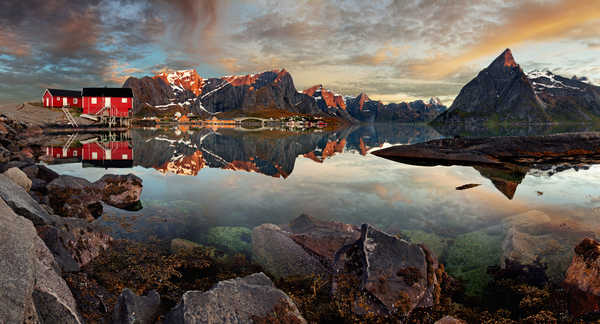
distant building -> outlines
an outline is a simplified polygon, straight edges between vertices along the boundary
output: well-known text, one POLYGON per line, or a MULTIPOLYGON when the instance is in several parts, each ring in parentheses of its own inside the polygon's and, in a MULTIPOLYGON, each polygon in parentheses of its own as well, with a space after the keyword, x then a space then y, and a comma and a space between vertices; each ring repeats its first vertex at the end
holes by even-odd
POLYGON ((66 107, 75 107, 82 108, 81 91, 68 90, 58 89, 45 89, 42 100, 44 107, 55 107, 59 108, 66 107))
POLYGON ((84 114, 93 115, 102 115, 118 117, 128 117, 133 109, 133 92, 131 88, 83 88, 82 95, 82 106, 84 114))

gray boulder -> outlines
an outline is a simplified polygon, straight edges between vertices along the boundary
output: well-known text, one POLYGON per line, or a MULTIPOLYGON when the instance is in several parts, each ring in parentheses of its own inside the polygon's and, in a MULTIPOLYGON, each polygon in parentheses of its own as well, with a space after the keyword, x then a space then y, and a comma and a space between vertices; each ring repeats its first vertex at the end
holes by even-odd
POLYGON ((344 298, 348 296, 356 296, 354 303, 355 310, 359 313, 373 312, 383 314, 398 313, 407 314, 417 307, 429 307, 439 302, 441 290, 440 286, 442 272, 434 255, 421 245, 413 244, 378 230, 367 224, 363 224, 361 230, 361 236, 359 240, 352 244, 346 246, 337 254, 335 267, 337 271, 333 284, 334 295, 344 298))
POLYGON ((293 220, 288 224, 279 226, 271 224, 264 224, 253 229, 252 237, 252 247, 254 259, 265 268, 268 272, 277 277, 284 277, 298 275, 302 276, 316 274, 327 274, 331 272, 335 255, 339 249, 358 240, 361 234, 357 227, 343 223, 322 221, 306 215, 301 215, 293 220))
POLYGON ((101 199, 107 204, 119 208, 129 208, 136 205, 140 200, 142 189, 142 179, 141 179, 133 174, 121 175, 115 175, 109 174, 104 176, 93 184, 101 193, 101 199))
POLYGON ((3 175, 4 175, 9 178, 15 183, 20 186, 26 191, 29 192, 32 186, 32 180, 22 171, 19 168, 13 167, 4 172, 3 175))
POLYGON ((189 291, 184 294, 181 301, 165 318, 165 324, 212 323, 265 323, 269 322, 282 323, 306 323, 293 301, 282 291, 276 288, 268 277, 262 273, 257 273, 245 277, 222 281, 206 292, 194 291, 189 291))
POLYGON ((51 208, 59 215, 65 217, 73 217, 86 219, 91 221, 102 215, 102 205, 100 201, 100 191, 92 185, 92 183, 82 178, 66 175, 62 175, 52 181, 47 185, 49 202, 51 208))
POLYGON ((158 313, 160 304, 160 295, 154 290, 147 293, 146 296, 138 296, 128 288, 125 288, 119 297, 112 316, 113 324, 149 324, 153 323, 158 313))
POLYGON ((18 214, 32 221, 36 225, 43 225, 48 223, 49 219, 48 213, 20 186, 16 184, 9 178, 4 175, 0 174, 0 197, 18 214))
POLYGON ((32 222, 14 213, 4 200, 0 199, 0 230, 2 234, 0 238, 0 287, 0 323, 21 323, 25 322, 38 323, 82 323, 75 301, 67 285, 61 277, 59 268, 55 261, 53 256, 38 236, 32 222))

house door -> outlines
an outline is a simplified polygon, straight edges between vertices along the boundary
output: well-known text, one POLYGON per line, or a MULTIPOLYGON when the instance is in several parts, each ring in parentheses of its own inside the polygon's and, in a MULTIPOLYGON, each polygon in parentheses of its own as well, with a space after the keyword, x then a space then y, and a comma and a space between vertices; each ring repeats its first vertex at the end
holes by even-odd
POLYGON ((111 99, 110 97, 106 97, 105 100, 105 107, 110 107, 111 105, 111 99))
POLYGON ((45 101, 46 101, 46 105, 44 106, 48 107, 50 106, 49 103, 49 98, 46 98, 45 101))
POLYGON ((68 104, 67 98, 65 97, 63 97, 63 106, 67 106, 68 104))

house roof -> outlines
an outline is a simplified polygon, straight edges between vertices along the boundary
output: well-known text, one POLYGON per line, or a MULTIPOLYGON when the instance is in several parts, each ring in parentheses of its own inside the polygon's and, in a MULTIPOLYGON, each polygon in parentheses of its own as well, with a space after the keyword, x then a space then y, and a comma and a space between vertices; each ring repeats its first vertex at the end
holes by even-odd
POLYGON ((70 90, 56 89, 47 89, 53 97, 54 96, 74 97, 81 97, 81 91, 70 90))
POLYGON ((109 88, 103 87, 105 88, 83 88, 82 96, 87 97, 133 97, 133 93, 131 88, 109 88))

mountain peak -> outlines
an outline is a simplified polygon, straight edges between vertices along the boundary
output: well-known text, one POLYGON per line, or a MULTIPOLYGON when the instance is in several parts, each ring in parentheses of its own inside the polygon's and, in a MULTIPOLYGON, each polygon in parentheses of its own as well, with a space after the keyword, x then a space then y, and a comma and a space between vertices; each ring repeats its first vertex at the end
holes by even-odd
POLYGON ((510 49, 508 48, 502 52, 490 65, 490 67, 494 66, 513 67, 518 67, 518 65, 515 60, 510 49))

